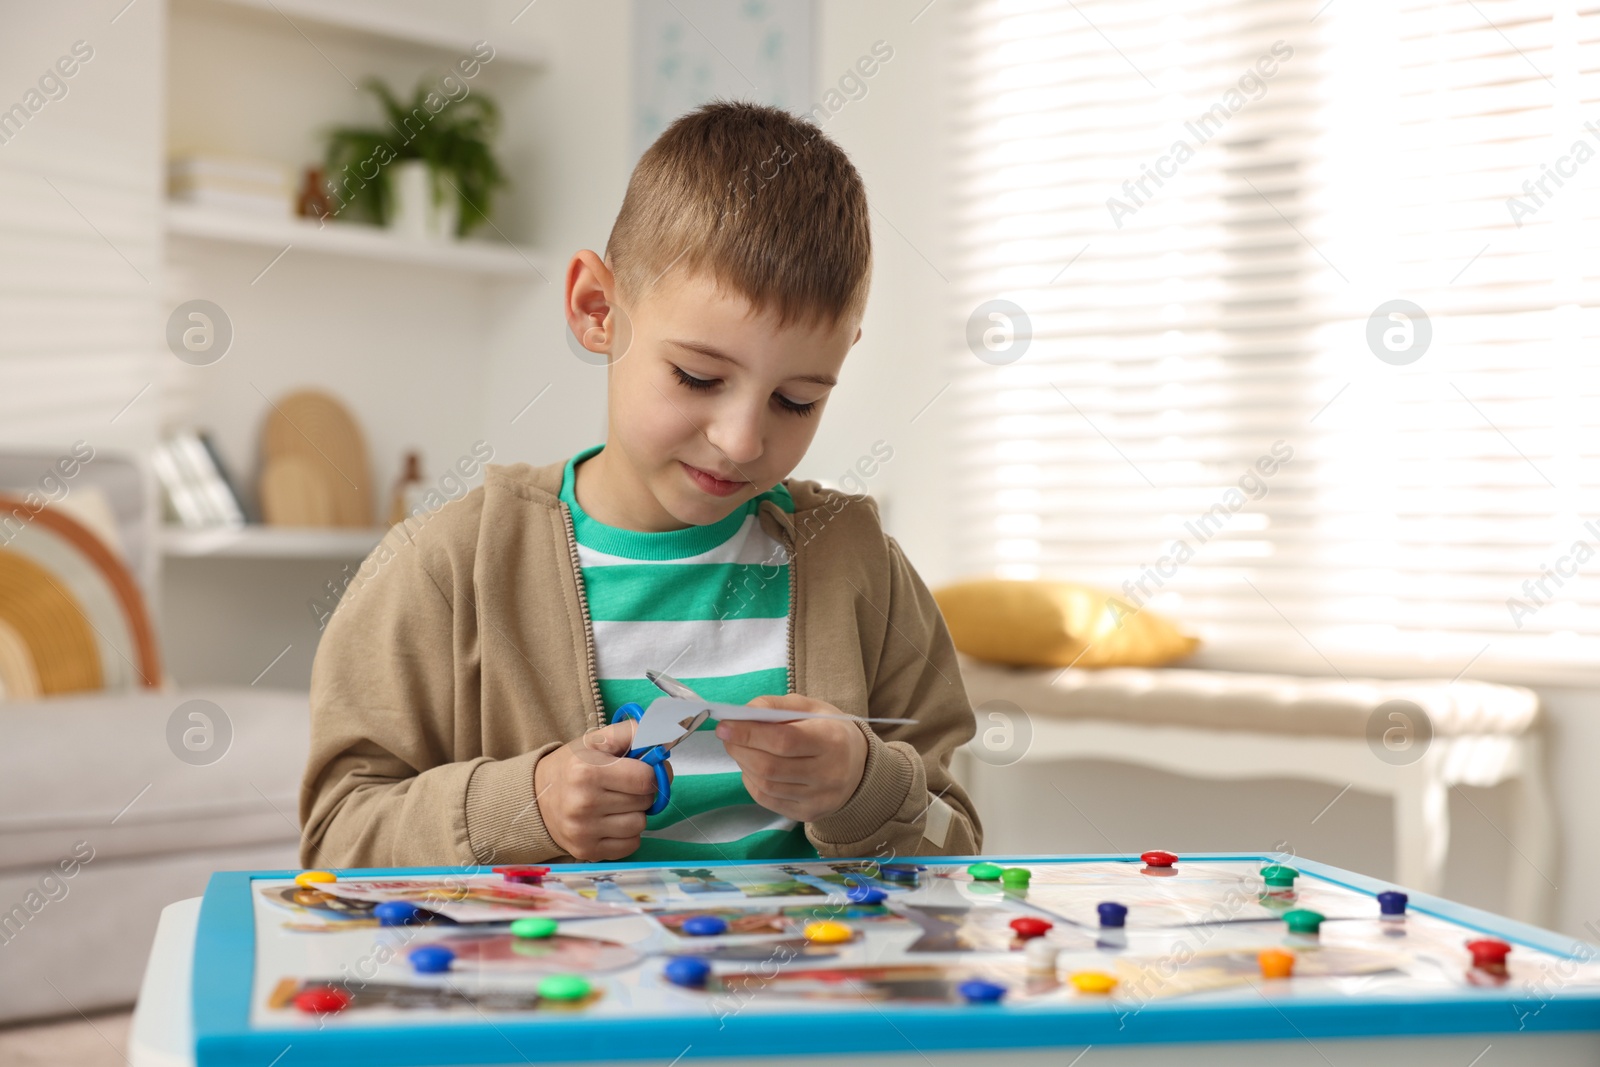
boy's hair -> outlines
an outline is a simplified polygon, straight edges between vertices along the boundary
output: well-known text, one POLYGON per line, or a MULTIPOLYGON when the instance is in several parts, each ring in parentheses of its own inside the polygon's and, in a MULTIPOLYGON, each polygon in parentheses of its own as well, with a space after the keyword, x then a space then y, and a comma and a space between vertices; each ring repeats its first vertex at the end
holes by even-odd
POLYGON ((843 150, 810 121, 774 107, 734 101, 714 101, 678 118, 661 134, 636 164, 604 255, 621 291, 630 299, 640 300, 668 269, 702 273, 749 300, 758 313, 775 308, 781 324, 858 322, 864 313, 872 264, 868 205, 863 181, 843 150))

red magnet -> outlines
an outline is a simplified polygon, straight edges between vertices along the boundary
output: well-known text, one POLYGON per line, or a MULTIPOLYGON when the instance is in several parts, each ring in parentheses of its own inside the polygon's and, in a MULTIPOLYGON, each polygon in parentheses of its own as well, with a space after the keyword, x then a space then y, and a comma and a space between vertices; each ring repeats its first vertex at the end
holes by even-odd
POLYGON ((348 991, 330 986, 313 986, 303 990, 294 997, 293 1003, 300 1010, 307 1013, 324 1014, 336 1013, 349 1006, 352 998, 348 991))
POLYGON ((508 882, 539 885, 551 869, 547 866, 502 866, 492 868, 493 872, 501 875, 508 882))
POLYGON ((1043 936, 1052 928, 1053 924, 1041 918, 1033 917, 1020 917, 1011 921, 1009 925, 1020 940, 1027 940, 1043 936))
POLYGON ((1175 854, 1164 850, 1153 850, 1141 854, 1140 858, 1147 866, 1159 868, 1170 868, 1177 862, 1179 857, 1175 854))
POLYGON ((1485 938, 1468 941, 1465 946, 1473 956, 1473 967, 1486 969, 1504 968, 1507 955, 1511 950, 1511 945, 1498 939, 1485 938))

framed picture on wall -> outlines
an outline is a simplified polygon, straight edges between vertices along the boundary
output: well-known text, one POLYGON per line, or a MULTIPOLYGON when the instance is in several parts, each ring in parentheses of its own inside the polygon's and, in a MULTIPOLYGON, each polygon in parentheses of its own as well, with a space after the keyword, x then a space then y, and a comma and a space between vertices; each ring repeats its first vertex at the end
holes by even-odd
POLYGON ((714 98, 743 99, 800 113, 811 109, 813 88, 815 5, 811 0, 682 0, 667 5, 655 0, 635 0, 633 62, 633 150, 635 160, 676 117, 714 98))

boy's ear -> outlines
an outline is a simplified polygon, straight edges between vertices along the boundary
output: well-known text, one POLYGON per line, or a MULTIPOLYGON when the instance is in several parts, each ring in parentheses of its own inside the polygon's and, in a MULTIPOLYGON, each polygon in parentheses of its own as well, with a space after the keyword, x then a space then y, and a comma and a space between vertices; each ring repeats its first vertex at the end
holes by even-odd
POLYGON ((852 343, 852 346, 857 343, 858 343, 862 336, 862 329, 858 325, 857 335, 856 333, 855 339, 852 343))
POLYGON ((573 335, 587 351, 609 354, 611 363, 625 355, 627 330, 623 326, 624 315, 614 303, 615 278, 608 266, 592 251, 585 249, 576 253, 570 263, 566 278, 565 314, 573 335))

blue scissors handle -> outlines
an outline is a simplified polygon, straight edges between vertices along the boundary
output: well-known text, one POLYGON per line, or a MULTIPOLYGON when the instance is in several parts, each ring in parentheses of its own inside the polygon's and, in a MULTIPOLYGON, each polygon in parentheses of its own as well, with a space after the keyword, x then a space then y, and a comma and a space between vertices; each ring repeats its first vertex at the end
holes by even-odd
MULTIPOLYGON (((628 756, 640 760, 653 769, 656 783, 656 799, 646 811, 646 815, 656 815, 666 809, 670 798, 670 780, 665 764, 671 752, 665 746, 657 745, 643 748, 630 749, 628 756)), ((628 719, 638 722, 643 718, 644 710, 637 702, 628 702, 618 708, 612 719, 612 724, 628 719)))

